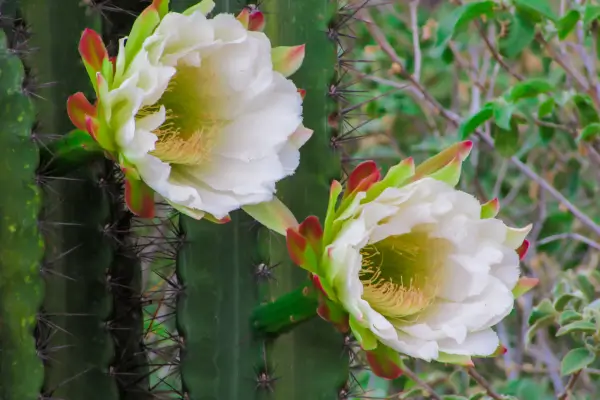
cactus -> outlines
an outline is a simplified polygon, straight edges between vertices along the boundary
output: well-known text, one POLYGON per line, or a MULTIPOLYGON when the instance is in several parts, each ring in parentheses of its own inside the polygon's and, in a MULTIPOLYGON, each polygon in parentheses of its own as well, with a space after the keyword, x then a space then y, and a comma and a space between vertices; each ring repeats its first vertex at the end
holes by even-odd
POLYGON ((0 197, 1 232, 0 239, 0 351, 0 398, 4 400, 37 400, 43 381, 43 365, 37 354, 33 334, 37 319, 37 313, 43 299, 43 284, 39 271, 44 246, 38 230, 37 219, 41 204, 39 192, 36 183, 36 169, 38 161, 38 151, 30 136, 35 115, 30 99, 23 93, 22 86, 24 71, 21 61, 7 46, 6 34, 0 30, 0 119, 0 147, 5 164, 0 179, 2 190, 0 197))
MULTIPOLYGON (((19 324, 26 316, 31 325, 16 325, 15 314, 9 309, 10 320, 0 313, 0 399, 13 400, 1 391, 10 388, 10 395, 23 400, 42 398, 132 400, 165 395, 148 386, 149 369, 143 342, 141 266, 131 235, 132 215, 124 209, 119 175, 84 131, 73 131, 64 106, 68 95, 79 90, 91 89, 75 45, 85 27, 99 27, 103 10, 91 0, 66 0, 54 3, 43 0, 19 0, 22 13, 32 35, 29 45, 37 50, 26 61, 39 86, 28 88, 37 95, 38 125, 35 136, 40 144, 39 149, 27 141, 18 142, 33 159, 27 173, 32 185, 23 185, 24 175, 12 174, 8 187, 17 185, 10 197, 22 190, 32 198, 19 206, 30 214, 24 217, 19 210, 7 209, 6 213, 33 222, 25 239, 36 249, 9 266, 4 256, 0 267, 1 287, 26 283, 26 307, 19 308, 19 324), (37 193, 33 184, 36 180, 43 185, 43 211, 38 221, 37 193), (47 243, 41 278, 37 274, 43 246, 36 229, 39 225, 47 243), (45 372, 36 356, 32 332, 38 310, 37 341, 45 372), (32 372, 26 381, 16 377, 25 367, 32 372), (35 177, 38 149, 42 159, 35 177), (20 268, 22 278, 10 268, 20 268)), ((315 317, 318 295, 305 274, 289 261, 284 238, 256 224, 247 214, 238 211, 231 214, 231 222, 221 225, 179 216, 181 245, 176 256, 178 284, 176 316, 181 345, 180 367, 183 394, 175 387, 172 394, 192 400, 208 398, 231 399, 342 399, 350 371, 343 336, 315 317)), ((268 12, 267 34, 275 45, 307 44, 307 57, 303 67, 292 79, 308 93, 304 106, 304 124, 316 132, 302 151, 302 162, 295 176, 279 185, 278 195, 299 218, 326 211, 330 180, 340 177, 340 161, 332 146, 339 106, 329 98, 330 86, 336 79, 337 52, 336 2, 321 0, 308 0, 299 5, 285 0, 265 0, 259 5, 268 12)), ((127 32, 133 18, 126 13, 108 19, 102 32, 109 45, 127 32)), ((242 6, 235 0, 218 1, 216 12, 238 12, 242 6)), ((110 6, 139 12, 145 5, 133 0, 119 0, 110 6)), ((181 11, 199 0, 171 0, 171 9, 181 11)), ((28 136, 30 119, 19 119, 19 140, 28 136)), ((10 292, 12 301, 20 292, 12 286, 0 293, 10 292)), ((0 201, 0 207, 18 207, 7 199, 0 201)), ((13 129, 18 129, 5 118, 0 122, 13 129)), ((10 98, 22 96, 16 86, 10 98)), ((2 148, 12 151, 13 141, 2 148)), ((9 244, 17 236, 8 236, 9 244)))
MULTIPOLYGON (((40 223, 47 243, 43 273, 47 287, 38 329, 38 340, 41 345, 40 351, 45 361, 45 379, 42 396, 71 400, 84 398, 97 399, 116 399, 118 395, 117 375, 111 365, 115 356, 114 344, 111 335, 113 325, 109 320, 113 311, 111 288, 113 284, 110 273, 114 271, 113 261, 115 257, 116 241, 111 232, 114 222, 111 218, 115 215, 113 204, 120 204, 119 193, 114 191, 112 166, 103 159, 97 159, 82 167, 71 166, 64 176, 57 176, 52 169, 41 165, 39 178, 44 184, 44 213, 40 223)), ((21 0, 21 6, 25 20, 31 32, 30 46, 36 49, 28 60, 37 85, 39 130, 36 134, 45 148, 48 140, 73 130, 66 112, 66 99, 75 89, 89 89, 85 68, 80 64, 76 44, 85 26, 99 25, 100 18, 88 8, 89 3, 74 0, 55 2, 35 0, 21 0)))
MULTIPOLYGON (((329 124, 330 116, 337 114, 337 104, 328 97, 330 85, 336 81, 337 50, 335 21, 338 10, 336 2, 319 0, 309 0, 301 2, 267 0, 261 5, 268 13, 266 32, 275 45, 289 45, 295 43, 306 43, 306 58, 302 67, 293 77, 296 84, 307 90, 304 105, 304 124, 316 132, 301 152, 301 163, 295 175, 281 183, 277 194, 299 219, 312 214, 321 215, 326 210, 330 181, 339 177, 341 172, 339 156, 332 150, 331 139, 334 134, 329 124)), ((308 398, 318 400, 337 399, 345 386, 349 375, 347 354, 343 349, 343 336, 317 318, 297 327, 291 332, 279 338, 268 350, 273 363, 278 366, 276 376, 280 377, 275 388, 274 399, 298 400, 308 398)), ((273 235, 269 241, 270 259, 282 263, 275 272, 275 280, 271 282, 271 296, 282 296, 299 286, 306 280, 306 274, 290 263, 284 239, 273 235)))
MULTIPOLYGON (((179 296, 177 308, 177 322, 183 345, 180 366, 184 391, 191 400, 202 399, 243 399, 255 391, 254 363, 259 351, 252 339, 249 317, 256 300, 256 290, 253 263, 258 257, 257 250, 256 233, 250 230, 252 220, 240 211, 232 213, 232 221, 221 226, 181 216, 180 226, 184 241, 177 257, 177 274, 183 289, 179 296)), ((186 1, 173 1, 174 10, 179 11, 196 3, 196 0, 186 1)), ((219 2, 215 12, 234 12, 229 2, 219 2)))

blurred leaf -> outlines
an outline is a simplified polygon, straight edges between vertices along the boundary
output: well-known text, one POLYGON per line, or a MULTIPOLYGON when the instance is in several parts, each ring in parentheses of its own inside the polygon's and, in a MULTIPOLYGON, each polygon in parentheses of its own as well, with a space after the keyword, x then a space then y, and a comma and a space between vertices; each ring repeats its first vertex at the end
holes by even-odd
POLYGON ((466 397, 457 395, 445 395, 441 397, 444 400, 470 400, 466 397))
POLYGON ((600 17, 600 6, 596 5, 586 4, 586 5, 583 18, 584 26, 587 29, 591 24, 593 22, 599 19, 600 17))
POLYGON ((548 315, 539 319, 533 324, 529 328, 526 333, 526 343, 531 343, 534 337, 539 330, 546 328, 554 324, 555 320, 555 315, 548 315))
POLYGON ((588 125, 583 129, 581 131, 579 135, 578 140, 590 142, 588 141, 592 141, 597 138, 600 133, 600 124, 599 122, 595 122, 588 125))
POLYGON ((546 317, 555 315, 555 310, 552 303, 549 299, 543 299, 538 305, 534 307, 532 311, 528 320, 528 324, 533 324, 541 319, 546 317))
POLYGON ((511 130, 511 125, 512 115, 516 108, 516 104, 508 103, 504 102, 503 99, 499 99, 498 101, 494 102, 493 111, 494 120, 496 125, 501 128, 505 130, 511 130))
POLYGON ((514 118, 510 122, 510 129, 504 129, 494 124, 492 127, 492 136, 494 140, 494 144, 495 148, 499 154, 505 157, 511 157, 518 151, 520 146, 519 141, 519 128, 514 118))
POLYGON ((488 398, 487 393, 485 392, 479 392, 469 397, 469 400, 487 400, 488 398))
POLYGON ((544 396, 545 392, 544 387, 537 382, 533 380, 529 379, 522 379, 518 387, 516 395, 517 399, 537 400, 541 400, 544 396))
POLYGON ((526 98, 535 97, 540 94, 549 92, 554 90, 555 88, 554 84, 545 79, 539 78, 533 78, 531 79, 517 83, 509 92, 506 96, 507 101, 511 102, 515 102, 521 99, 526 98))
POLYGON ((573 101, 577 108, 581 122, 582 126, 586 126, 593 123, 600 122, 600 119, 596 111, 592 100, 590 96, 586 94, 576 93, 572 98, 573 101))
POLYGON ((577 321, 582 319, 582 315, 579 313, 573 310, 566 310, 561 313, 559 317, 558 321, 560 325, 565 325, 570 323, 574 321, 577 321))
POLYGON ((461 369, 457 369, 449 376, 448 380, 451 385, 456 393, 465 393, 469 387, 470 377, 465 371, 461 369))
POLYGON ((586 298, 588 302, 593 302, 596 297, 595 289, 593 284, 592 284, 587 276, 583 274, 578 274, 576 277, 577 285, 586 298))
POLYGON ((463 5, 455 9, 449 14, 446 15, 439 23, 437 33, 437 40, 436 47, 444 47, 452 38, 460 28, 465 26, 476 18, 483 15, 491 17, 496 6, 494 1, 488 1, 479 1, 463 5))
POLYGON ((558 36, 560 40, 564 40, 572 31, 575 27, 580 18, 580 14, 576 9, 571 9, 557 22, 557 26, 558 36))
POLYGON ((522 51, 530 45, 534 39, 535 35, 535 24, 523 13, 518 10, 511 17, 511 21, 509 27, 508 35, 504 38, 500 40, 500 49, 503 55, 509 58, 514 58, 519 55, 522 51))
POLYGON ((553 21, 557 19, 556 15, 552 9, 549 0, 514 0, 514 4, 520 8, 528 11, 539 16, 543 16, 553 21))
POLYGON ((595 360, 595 355, 591 351, 586 348, 579 348, 571 350, 567 353, 561 362, 561 375, 564 376, 572 374, 587 367, 589 365, 595 360))
MULTIPOLYGON (((555 135, 556 131, 555 127, 550 126, 540 125, 538 128, 539 134, 542 144, 546 145, 552 141, 555 135)), ((554 115, 551 117, 543 117, 539 120, 546 122, 551 123, 556 123, 557 121, 554 115)))
POLYGON ((556 104, 554 99, 553 97, 549 97, 549 98, 542 102, 539 107, 538 110, 538 117, 543 117, 552 113, 556 104))
POLYGON ((493 103, 487 103, 481 110, 474 114, 464 121, 463 121, 458 130, 459 136, 461 139, 465 139, 469 136, 480 126, 488 120, 493 116, 493 103))
POLYGON ((587 321, 576 321, 561 327, 556 334, 557 337, 562 336, 573 333, 587 333, 592 334, 596 332, 597 328, 595 324, 591 322, 587 321))
POLYGON ((571 293, 566 293, 561 295, 555 300, 553 305, 555 310, 559 311, 563 311, 570 301, 577 298, 578 297, 571 293))
POLYGON ((509 381, 507 385, 504 387, 503 394, 506 395, 506 399, 526 400, 556 400, 555 396, 549 393, 545 385, 541 385, 539 382, 529 378, 522 378, 509 381))

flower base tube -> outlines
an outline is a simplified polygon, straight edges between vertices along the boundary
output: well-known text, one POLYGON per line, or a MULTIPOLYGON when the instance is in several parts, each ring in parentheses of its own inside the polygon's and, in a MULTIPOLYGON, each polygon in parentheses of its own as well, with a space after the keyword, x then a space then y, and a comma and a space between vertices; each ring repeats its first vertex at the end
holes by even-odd
POLYGON ((92 160, 104 157, 104 152, 94 139, 86 132, 79 130, 74 130, 59 139, 48 144, 40 145, 40 166, 45 175, 54 176, 62 176, 84 165, 88 164, 92 160))
POLYGON ((257 307, 254 311, 251 319, 254 332, 258 335, 277 336, 290 330, 299 324, 317 316, 317 309, 319 305, 316 290, 308 280, 307 283, 302 285, 297 289, 285 295, 278 298, 274 301, 257 307))

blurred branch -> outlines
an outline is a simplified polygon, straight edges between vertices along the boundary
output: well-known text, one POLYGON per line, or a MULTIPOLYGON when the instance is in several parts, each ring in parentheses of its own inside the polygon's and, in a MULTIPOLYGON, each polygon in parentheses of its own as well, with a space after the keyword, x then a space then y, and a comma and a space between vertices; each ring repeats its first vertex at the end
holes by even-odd
POLYGON ((572 389, 577 381, 583 370, 580 370, 571 375, 564 392, 559 396, 557 400, 565 400, 569 399, 569 395, 572 389))
POLYGON ((467 367, 467 371, 470 376, 485 390, 489 397, 495 400, 503 400, 502 396, 495 392, 490 383, 482 376, 476 371, 474 367, 467 367))
POLYGON ((593 241, 593 240, 582 235, 581 234, 568 232, 569 233, 563 233, 550 236, 540 240, 537 242, 537 246, 543 245, 549 243, 560 240, 568 239, 578 241, 586 244, 592 248, 597 249, 595 250, 600 250, 600 243, 593 241))
POLYGON ((403 364, 402 369, 404 374, 427 392, 429 393, 431 399, 438 400, 442 400, 442 397, 436 393, 434 389, 426 382, 420 379, 417 374, 403 364))
POLYGON ((409 5, 412 31, 412 35, 414 54, 414 71, 413 76, 416 81, 420 81, 422 60, 422 55, 420 46, 420 42, 417 11, 419 6, 420 0, 413 0, 409 5))

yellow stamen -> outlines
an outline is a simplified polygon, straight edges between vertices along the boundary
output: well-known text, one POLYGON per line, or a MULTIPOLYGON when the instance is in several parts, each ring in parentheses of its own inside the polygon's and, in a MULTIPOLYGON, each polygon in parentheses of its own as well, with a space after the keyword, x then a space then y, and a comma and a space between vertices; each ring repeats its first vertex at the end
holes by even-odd
POLYGON ((155 105, 143 107, 137 114, 138 118, 155 113, 164 105, 166 112, 166 121, 154 132, 158 137, 155 150, 151 153, 163 161, 173 164, 192 165, 198 165, 208 160, 216 142, 219 132, 226 122, 215 114, 221 102, 211 91, 206 89, 211 87, 211 82, 214 78, 211 68, 178 67, 175 75, 170 81, 167 89, 159 101, 155 105))
POLYGON ((363 298, 377 311, 390 318, 403 318, 416 314, 430 305, 435 298, 438 290, 442 264, 448 252, 450 244, 445 240, 429 237, 427 232, 417 230, 407 234, 389 237, 377 243, 366 246, 360 251, 363 258, 360 278, 364 288, 363 298))

